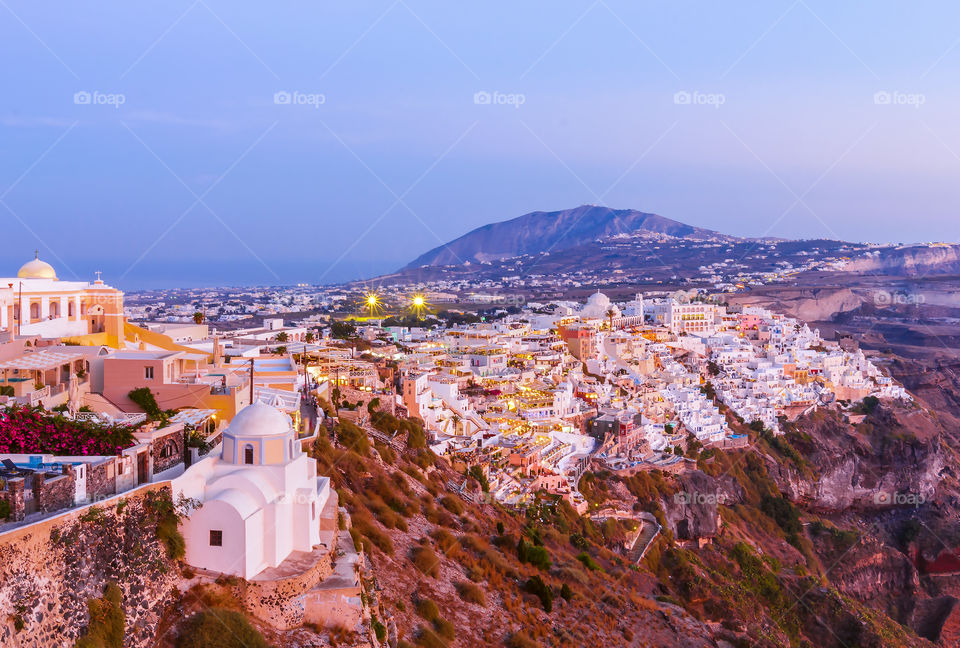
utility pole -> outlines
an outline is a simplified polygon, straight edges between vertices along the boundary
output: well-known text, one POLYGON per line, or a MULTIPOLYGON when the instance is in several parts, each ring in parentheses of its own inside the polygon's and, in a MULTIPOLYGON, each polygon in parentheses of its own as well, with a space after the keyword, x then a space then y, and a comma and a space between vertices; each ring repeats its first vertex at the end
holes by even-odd
POLYGON ((249 379, 250 377, 249 395, 250 405, 254 404, 254 363, 255 359, 251 357, 250 362, 250 372, 249 379))

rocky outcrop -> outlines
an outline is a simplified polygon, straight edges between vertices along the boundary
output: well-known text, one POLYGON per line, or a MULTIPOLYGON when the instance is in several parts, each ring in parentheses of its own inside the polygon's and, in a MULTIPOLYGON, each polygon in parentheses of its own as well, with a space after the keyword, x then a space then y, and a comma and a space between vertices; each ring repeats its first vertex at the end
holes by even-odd
POLYGON ((804 434, 803 440, 793 440, 801 454, 808 459, 816 476, 802 472, 795 466, 766 456, 768 472, 782 491, 792 500, 818 512, 837 513, 852 508, 863 510, 883 510, 898 506, 919 505, 933 500, 947 466, 937 425, 927 414, 919 411, 883 407, 857 427, 841 421, 839 413, 828 411, 815 412, 802 418, 798 423, 804 434))
POLYGON ((689 541, 716 536, 719 530, 719 516, 717 504, 721 497, 718 493, 718 486, 716 480, 703 472, 697 470, 683 473, 677 477, 681 490, 670 499, 663 508, 669 528, 678 540, 689 541))

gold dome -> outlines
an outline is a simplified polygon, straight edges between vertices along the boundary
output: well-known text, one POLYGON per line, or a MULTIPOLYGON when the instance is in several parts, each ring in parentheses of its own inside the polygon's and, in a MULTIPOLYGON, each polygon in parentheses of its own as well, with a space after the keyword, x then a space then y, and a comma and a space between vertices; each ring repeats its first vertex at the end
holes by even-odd
POLYGON ((17 274, 18 278, 58 280, 54 268, 49 264, 38 259, 38 252, 34 259, 24 264, 19 270, 17 274))

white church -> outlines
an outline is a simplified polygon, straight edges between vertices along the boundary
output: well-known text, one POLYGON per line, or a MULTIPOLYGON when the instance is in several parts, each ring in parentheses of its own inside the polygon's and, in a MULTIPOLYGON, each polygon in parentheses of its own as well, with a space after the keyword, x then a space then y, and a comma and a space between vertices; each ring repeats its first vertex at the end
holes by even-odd
POLYGON ((329 478, 316 475, 316 462, 302 451, 290 418, 278 409, 262 402, 256 402, 240 411, 224 432, 221 453, 202 460, 189 468, 174 484, 178 494, 201 501, 202 506, 191 513, 181 526, 186 542, 186 563, 199 568, 239 576, 249 580, 265 569, 278 566, 295 551, 310 552, 321 543, 320 516, 330 496, 329 478))

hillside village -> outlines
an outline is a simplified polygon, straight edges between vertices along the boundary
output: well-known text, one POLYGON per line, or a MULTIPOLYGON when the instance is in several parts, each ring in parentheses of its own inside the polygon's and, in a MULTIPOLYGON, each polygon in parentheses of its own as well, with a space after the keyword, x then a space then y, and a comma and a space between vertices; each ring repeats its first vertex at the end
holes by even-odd
MULTIPOLYGON (((363 586, 364 552, 350 532, 350 517, 328 475, 320 474, 312 453, 329 432, 355 429, 385 457, 404 435, 424 434, 424 445, 459 476, 446 485, 466 501, 523 511, 545 500, 564 501, 579 515, 631 520, 632 532, 622 549, 638 561, 661 530, 664 519, 631 511, 601 510, 580 487, 580 476, 597 470, 625 476, 646 472, 682 474, 696 469, 696 452, 743 448, 748 442, 744 426, 776 437, 795 418, 823 407, 855 420, 870 401, 911 399, 908 394, 848 341, 827 341, 804 323, 759 307, 734 308, 695 291, 615 303, 598 291, 585 300, 532 303, 489 321, 442 326, 398 325, 374 315, 352 321, 292 322, 270 317, 259 327, 215 332, 201 319, 185 323, 132 322, 125 310, 122 293, 102 282, 60 282, 51 266, 37 259, 28 262, 0 293, 0 385, 0 544, 18 542, 33 533, 160 490, 174 506, 191 587, 239 578, 238 593, 254 619, 278 630, 345 627, 379 645, 374 609, 363 586)), ((20 632, 37 637, 55 621, 21 602, 17 591, 0 586, 0 600, 18 606, 17 623, 4 630, 5 646, 20 632)), ((154 630, 160 618, 150 617, 143 627, 154 630)))

